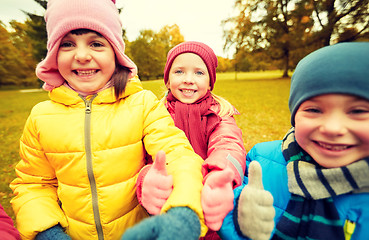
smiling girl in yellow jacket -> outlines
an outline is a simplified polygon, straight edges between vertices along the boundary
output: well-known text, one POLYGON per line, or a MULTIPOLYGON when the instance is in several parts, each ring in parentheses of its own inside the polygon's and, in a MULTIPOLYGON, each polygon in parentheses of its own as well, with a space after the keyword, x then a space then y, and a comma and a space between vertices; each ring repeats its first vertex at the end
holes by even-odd
POLYGON ((12 203, 18 226, 22 239, 59 239, 106 239, 119 239, 127 229, 149 215, 138 202, 135 192, 135 186, 138 174, 145 163, 145 152, 153 156, 162 149, 166 154, 166 170, 173 178, 173 191, 163 209, 163 214, 144 221, 149 230, 154 229, 160 236, 179 239, 196 239, 206 232, 200 201, 202 182, 201 166, 202 160, 193 150, 184 133, 175 127, 172 119, 164 106, 151 92, 143 90, 140 82, 136 75, 137 71, 135 64, 124 54, 124 46, 118 12, 113 0, 49 0, 45 17, 48 34, 48 53, 45 59, 37 66, 36 75, 45 82, 44 88, 49 91, 50 100, 38 104, 33 108, 25 126, 20 142, 20 161, 16 167, 17 178, 10 185, 15 195, 12 203), (164 219, 170 219, 172 226, 181 226, 172 233, 169 228, 164 228, 158 223, 169 222, 164 219))

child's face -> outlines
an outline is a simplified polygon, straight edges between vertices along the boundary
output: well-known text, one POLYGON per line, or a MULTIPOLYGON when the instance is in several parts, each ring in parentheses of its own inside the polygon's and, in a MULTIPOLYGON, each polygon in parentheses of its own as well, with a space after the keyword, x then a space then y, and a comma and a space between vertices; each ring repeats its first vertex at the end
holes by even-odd
POLYGON ((109 42, 103 37, 93 32, 89 32, 81 35, 69 34, 65 35, 61 42, 58 52, 57 60, 59 72, 70 85, 70 86, 76 90, 84 92, 93 92, 98 90, 105 86, 110 79, 115 69, 115 53, 109 42))
POLYGON ((209 74, 206 66, 201 57, 193 53, 184 53, 177 56, 173 62, 169 74, 167 86, 175 97, 181 102, 190 104, 195 102, 204 96, 210 88, 209 84, 210 80, 209 74))
POLYGON ((302 103, 295 115, 295 136, 298 143, 317 163, 326 168, 342 167, 368 156, 369 156, 369 101, 351 95, 335 94, 327 94, 314 97, 302 103))

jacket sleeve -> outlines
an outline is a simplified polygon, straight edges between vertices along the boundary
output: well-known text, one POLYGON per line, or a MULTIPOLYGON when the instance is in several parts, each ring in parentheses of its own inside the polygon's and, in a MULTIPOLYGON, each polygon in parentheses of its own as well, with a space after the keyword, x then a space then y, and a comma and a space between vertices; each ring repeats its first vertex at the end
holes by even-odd
POLYGON ((218 127, 214 130, 209 139, 208 146, 208 158, 204 161, 203 166, 202 172, 205 177, 204 181, 205 181, 207 174, 214 170, 220 170, 224 169, 227 165, 231 166, 235 176, 233 183, 234 187, 241 185, 244 175, 246 164, 245 160, 246 158, 246 152, 243 141, 242 136, 242 131, 237 125, 234 118, 232 117, 223 117, 218 127))
POLYGON ((144 139, 144 143, 146 150, 151 156, 155 156, 159 150, 163 150, 166 154, 167 173, 173 176, 173 189, 172 193, 163 207, 161 212, 165 212, 174 207, 188 207, 195 211, 199 217, 201 224, 201 235, 205 234, 207 230, 204 222, 204 218, 200 199, 203 179, 201 171, 203 159, 194 152, 188 140, 183 131, 174 126, 174 122, 163 103, 158 100, 153 93, 146 91, 145 100, 144 139))
POLYGON ((23 134, 20 140, 20 155, 21 159, 16 168, 17 178, 11 182, 10 187, 13 191, 15 196, 11 201, 13 209, 16 215, 17 227, 23 239, 33 239, 37 233, 45 230, 59 223, 64 227, 68 226, 63 212, 58 204, 57 189, 57 182, 54 170, 47 160, 42 148, 39 144, 36 125, 31 114, 27 120, 23 134))
MULTIPOLYGON (((278 223, 281 216, 282 216, 285 209, 290 198, 290 194, 288 190, 288 180, 286 166, 286 162, 282 154, 281 147, 281 141, 277 141, 265 142, 256 144, 248 153, 246 159, 246 166, 247 170, 252 161, 258 161, 262 168, 263 176, 268 176, 263 178, 263 183, 264 189, 270 192, 274 198, 273 203, 275 210, 274 222, 278 223)), ((242 235, 242 234, 238 228, 237 216, 238 200, 243 189, 248 183, 248 171, 246 170, 244 179, 242 185, 234 189, 234 208, 225 218, 218 234, 225 240, 230 240, 249 239, 242 235)), ((275 229, 274 229, 272 234, 274 234, 275 229)))
POLYGON ((4 210, 4 209, 0 204, 0 237, 1 235, 2 239, 13 240, 20 240, 20 236, 18 230, 14 227, 12 219, 8 216, 4 210))

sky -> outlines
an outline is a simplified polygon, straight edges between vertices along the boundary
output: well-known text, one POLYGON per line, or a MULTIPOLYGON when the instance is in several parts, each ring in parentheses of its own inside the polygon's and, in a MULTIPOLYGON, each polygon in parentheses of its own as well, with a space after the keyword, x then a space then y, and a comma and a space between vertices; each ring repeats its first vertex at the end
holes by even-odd
MULTIPOLYGON (((166 25, 170 25, 177 24, 186 41, 198 41, 203 42, 211 47, 218 56, 227 57, 231 58, 233 54, 233 50, 223 51, 225 41, 223 37, 223 29, 221 25, 222 20, 234 16, 234 0, 116 0, 116 4, 118 8, 123 8, 121 15, 121 19, 129 41, 133 41, 138 37, 140 30, 149 29, 157 32, 166 25)), ((32 0, 0 0, 1 4, 0 13, 0 20, 6 24, 12 19, 23 22, 27 17, 22 11, 43 15, 44 9, 32 0)))

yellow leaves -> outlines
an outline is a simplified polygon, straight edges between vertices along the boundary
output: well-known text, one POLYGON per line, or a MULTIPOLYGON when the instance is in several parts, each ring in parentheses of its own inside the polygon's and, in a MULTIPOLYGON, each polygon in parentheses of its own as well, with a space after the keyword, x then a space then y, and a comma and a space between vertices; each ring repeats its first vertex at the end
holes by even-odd
POLYGON ((310 21, 310 17, 308 16, 303 16, 300 21, 302 24, 308 23, 310 21))

